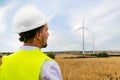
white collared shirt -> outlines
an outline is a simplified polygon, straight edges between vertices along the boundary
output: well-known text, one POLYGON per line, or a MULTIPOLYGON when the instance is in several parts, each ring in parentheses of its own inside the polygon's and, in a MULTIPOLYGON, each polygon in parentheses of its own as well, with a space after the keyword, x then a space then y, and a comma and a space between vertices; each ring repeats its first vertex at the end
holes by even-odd
MULTIPOLYGON (((41 78, 37 79, 40 80, 42 79, 43 80, 62 80, 61 72, 59 67, 57 63, 52 61, 45 61, 42 66, 41 70, 40 74, 41 72, 41 78)), ((20 50, 32 50, 37 48, 39 47, 31 46, 22 46, 21 45, 20 50)))

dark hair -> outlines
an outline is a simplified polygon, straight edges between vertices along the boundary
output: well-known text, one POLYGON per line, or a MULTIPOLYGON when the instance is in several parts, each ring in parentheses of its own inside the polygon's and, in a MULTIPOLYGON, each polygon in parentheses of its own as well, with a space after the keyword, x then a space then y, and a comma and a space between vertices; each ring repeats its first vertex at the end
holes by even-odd
POLYGON ((44 26, 44 25, 41 26, 35 29, 25 32, 20 33, 19 36, 20 36, 19 40, 22 42, 31 42, 29 43, 33 42, 33 39, 38 31, 41 32, 39 31, 43 31, 42 30, 44 26))

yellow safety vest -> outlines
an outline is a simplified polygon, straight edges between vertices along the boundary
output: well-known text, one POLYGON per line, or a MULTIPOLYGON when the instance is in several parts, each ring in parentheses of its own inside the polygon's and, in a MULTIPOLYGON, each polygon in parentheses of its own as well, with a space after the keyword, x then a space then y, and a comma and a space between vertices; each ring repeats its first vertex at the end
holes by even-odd
POLYGON ((40 76, 40 73, 42 65, 46 60, 50 60, 54 61, 52 59, 47 56, 42 52, 38 49, 33 49, 35 50, 21 50, 15 53, 8 56, 2 58, 2 66, 0 68, 0 80, 38 80, 40 76))

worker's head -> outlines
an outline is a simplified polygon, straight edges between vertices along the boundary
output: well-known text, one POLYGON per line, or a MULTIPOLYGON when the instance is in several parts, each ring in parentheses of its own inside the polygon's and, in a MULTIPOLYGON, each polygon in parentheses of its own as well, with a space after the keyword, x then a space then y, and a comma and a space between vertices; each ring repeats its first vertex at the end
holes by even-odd
POLYGON ((20 9, 16 14, 14 20, 14 31, 18 33, 20 36, 19 40, 22 42, 25 42, 23 43, 28 44, 32 46, 36 46, 40 48, 46 47, 47 45, 47 39, 49 34, 48 33, 47 19, 45 17, 41 12, 41 11, 36 8, 32 6, 25 6, 21 8, 20 9))

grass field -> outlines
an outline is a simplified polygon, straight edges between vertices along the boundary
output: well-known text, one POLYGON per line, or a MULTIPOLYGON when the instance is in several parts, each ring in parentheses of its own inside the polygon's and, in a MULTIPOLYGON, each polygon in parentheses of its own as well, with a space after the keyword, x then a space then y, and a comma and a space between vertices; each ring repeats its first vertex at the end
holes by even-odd
POLYGON ((116 57, 102 58, 87 58, 71 59, 65 59, 61 58, 64 56, 68 56, 64 54, 65 55, 61 55, 57 56, 58 60, 57 58, 56 60, 60 66, 62 74, 63 80, 120 80, 120 57, 116 57))

